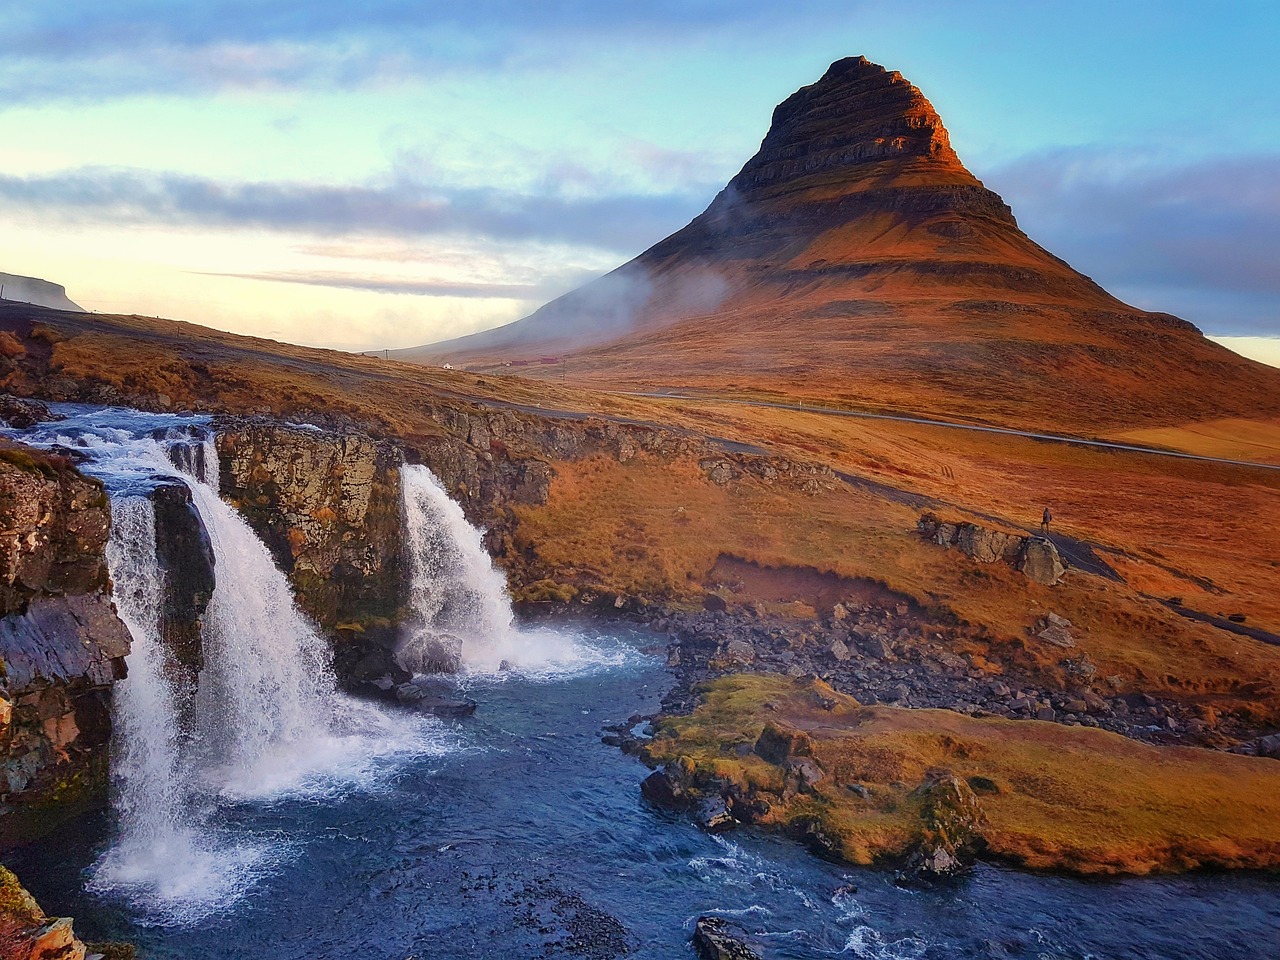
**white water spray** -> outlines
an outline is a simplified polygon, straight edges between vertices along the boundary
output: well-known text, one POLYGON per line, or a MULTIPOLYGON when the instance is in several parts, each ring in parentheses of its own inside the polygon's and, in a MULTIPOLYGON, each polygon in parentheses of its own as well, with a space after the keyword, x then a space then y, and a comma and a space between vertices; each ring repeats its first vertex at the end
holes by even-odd
POLYGON ((482 531, 470 524, 460 507, 426 466, 405 465, 402 469, 406 537, 410 561, 412 618, 403 629, 398 659, 409 671, 422 672, 427 661, 435 658, 441 642, 453 636, 461 640, 463 667, 470 671, 491 672, 505 665, 519 670, 576 667, 596 661, 598 652, 577 643, 573 637, 555 630, 521 630, 516 627, 505 576, 498 570, 484 547, 482 531))

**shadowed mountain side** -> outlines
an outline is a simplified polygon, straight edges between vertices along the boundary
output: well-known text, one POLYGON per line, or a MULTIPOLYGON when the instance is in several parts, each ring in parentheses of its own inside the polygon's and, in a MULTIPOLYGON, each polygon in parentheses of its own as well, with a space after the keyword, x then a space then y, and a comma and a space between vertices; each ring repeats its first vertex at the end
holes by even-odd
POLYGON ((834 63, 822 78, 781 103, 760 149, 699 217, 627 264, 511 325, 465 338, 399 352, 402 359, 493 369, 554 355, 568 364, 531 364, 531 374, 641 390, 671 386, 743 395, 800 397, 876 409, 887 408, 1028 427, 1091 430, 1225 417, 1280 416, 1280 373, 1214 345, 1184 320, 1127 306, 1024 235, 1006 204, 962 166, 930 101, 900 75, 858 57, 834 63))

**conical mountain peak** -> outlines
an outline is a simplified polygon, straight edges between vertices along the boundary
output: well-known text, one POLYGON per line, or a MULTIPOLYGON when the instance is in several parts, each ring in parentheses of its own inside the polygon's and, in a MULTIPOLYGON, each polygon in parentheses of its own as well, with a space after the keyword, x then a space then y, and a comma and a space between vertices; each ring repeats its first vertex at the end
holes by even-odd
MULTIPOLYGON (((964 168, 931 101, 903 76, 859 56, 835 61, 818 80, 781 101, 759 149, 697 218, 626 264, 506 327, 404 353, 412 359, 446 358, 482 370, 564 356, 574 381, 594 386, 812 398, 819 403, 900 410, 1045 428, 1176 422, 1280 410, 1280 377, 1205 340, 1191 323, 1129 307, 1027 237, 1002 199, 964 168), (1206 383, 1233 383, 1238 389, 1205 394, 1206 383)), ((567 366, 547 364, 524 372, 563 377, 567 366)))
POLYGON ((767 195, 780 185, 789 189, 845 178, 871 177, 877 165, 927 162, 941 171, 963 170, 939 115, 921 91, 902 76, 862 57, 837 60, 818 81, 797 91, 776 107, 770 128, 757 153, 729 185, 741 195, 767 195))

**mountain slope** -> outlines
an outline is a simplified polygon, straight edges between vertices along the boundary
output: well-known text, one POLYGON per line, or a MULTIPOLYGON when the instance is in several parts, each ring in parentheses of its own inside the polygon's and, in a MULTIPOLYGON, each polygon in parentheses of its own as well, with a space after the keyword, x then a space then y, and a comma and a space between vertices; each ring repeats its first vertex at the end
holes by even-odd
POLYGON ((1025 236, 1007 205, 962 165, 934 108, 919 90, 902 77, 860 57, 837 61, 818 82, 796 92, 779 106, 759 151, 695 220, 632 261, 507 327, 400 353, 401 358, 489 368, 551 354, 569 360, 516 371, 626 389, 678 388, 723 394, 790 398, 1046 428, 1099 430, 1236 416, 1280 417, 1280 373, 1215 346, 1184 320, 1131 308, 1025 236))

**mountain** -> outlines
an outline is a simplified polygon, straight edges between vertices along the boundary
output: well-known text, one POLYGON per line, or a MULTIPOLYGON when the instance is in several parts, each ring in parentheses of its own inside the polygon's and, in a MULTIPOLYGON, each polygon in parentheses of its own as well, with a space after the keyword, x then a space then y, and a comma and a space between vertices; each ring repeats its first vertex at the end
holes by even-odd
POLYGON ((921 91, 900 75, 858 56, 834 63, 819 81, 796 92, 777 107, 760 148, 701 215, 627 264, 503 328, 399 353, 401 358, 494 370, 514 362, 521 374, 563 377, 585 385, 632 390, 673 388, 727 395, 784 398, 1036 427, 1111 429, 1124 425, 1172 424, 1231 416, 1280 417, 1280 372, 1240 357, 1204 338, 1190 322, 1128 306, 1025 236, 1005 202, 969 172, 952 149, 943 121, 921 91), (565 362, 533 363, 546 355, 565 362))
POLYGON ((0 299, 22 302, 57 309, 84 312, 82 308, 67 297, 65 287, 61 285, 37 278, 0 273, 0 299))

